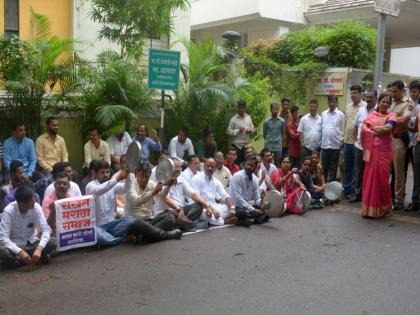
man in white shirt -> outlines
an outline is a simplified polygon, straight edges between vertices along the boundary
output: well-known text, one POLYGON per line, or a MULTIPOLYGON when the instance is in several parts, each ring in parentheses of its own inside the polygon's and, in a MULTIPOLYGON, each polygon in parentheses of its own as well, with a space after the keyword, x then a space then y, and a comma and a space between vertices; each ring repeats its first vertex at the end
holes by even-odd
POLYGON ((318 102, 315 98, 309 102, 309 113, 303 116, 299 122, 298 131, 300 133, 301 153, 301 160, 303 161, 306 156, 310 156, 313 151, 319 151, 321 146, 322 130, 321 116, 317 115, 318 106, 318 102))
POLYGON ((266 222, 268 218, 264 211, 260 209, 261 205, 261 198, 259 188, 259 181, 257 177, 254 173, 258 163, 256 156, 251 156, 246 159, 244 169, 234 174, 232 177, 231 183, 229 187, 229 192, 234 202, 239 225, 249 226, 252 223, 260 224, 266 222))
POLYGON ((128 147, 131 143, 132 142, 132 138, 130 136, 126 131, 123 131, 109 137, 106 141, 108 143, 110 151, 111 163, 111 167, 114 171, 118 171, 120 167, 120 159, 122 155, 125 155, 128 147))
POLYGON ((51 252, 56 248, 56 244, 50 239, 51 229, 47 223, 40 205, 35 202, 34 196, 35 192, 30 186, 24 185, 18 187, 15 195, 16 201, 11 203, 5 208, 0 225, 0 261, 3 266, 8 267, 16 267, 23 264, 25 265, 41 263, 49 263, 51 256, 51 252), (38 239, 38 233, 42 234, 38 239))
POLYGON ((362 199, 362 190, 363 176, 365 164, 363 160, 363 149, 360 138, 362 125, 364 121, 370 113, 374 111, 376 107, 377 93, 375 89, 367 90, 366 97, 366 101, 367 105, 359 109, 353 122, 354 126, 355 152, 354 159, 355 157, 355 191, 354 195, 349 197, 349 202, 360 202, 362 199))
POLYGON ((322 128, 321 149, 321 160, 324 173, 324 177, 327 182, 336 181, 338 164, 339 162, 340 151, 343 145, 343 140, 342 127, 344 119, 344 113, 337 109, 338 103, 338 99, 336 95, 330 94, 328 97, 328 103, 329 109, 322 112, 321 119, 322 128))
POLYGON ((232 141, 232 145, 237 151, 237 157, 236 164, 240 165, 244 159, 244 147, 250 144, 250 136, 254 131, 254 126, 251 118, 246 112, 246 101, 240 100, 237 104, 238 113, 232 117, 230 121, 226 132, 229 136, 233 137, 232 141))
POLYGON ((217 153, 216 151, 214 158, 216 162, 216 167, 213 176, 220 181, 226 190, 229 185, 230 179, 232 175, 229 169, 223 165, 224 161, 224 156, 222 152, 218 151, 217 153))
POLYGON ((199 157, 196 155, 190 155, 188 159, 188 167, 182 172, 181 176, 191 185, 191 183, 193 176, 199 173, 200 161, 199 157))
POLYGON ((266 176, 270 177, 271 175, 277 168, 272 162, 273 159, 272 154, 269 149, 264 148, 260 153, 261 160, 261 164, 260 167, 261 171, 265 173, 267 175, 266 176))
POLYGON ((155 199, 156 203, 154 210, 154 221, 161 222, 162 229, 167 230, 171 230, 178 226, 187 231, 194 229, 197 225, 197 221, 203 213, 203 208, 206 209, 206 213, 211 213, 210 204, 203 199, 181 175, 181 162, 174 158, 174 172, 173 176, 175 181, 166 197, 155 199), (188 199, 194 200, 194 203, 188 203, 188 199))
POLYGON ((149 164, 142 163, 136 172, 136 181, 133 181, 130 190, 126 195, 125 204, 125 213, 135 219, 134 223, 129 227, 128 231, 129 239, 131 235, 135 238, 136 243, 153 242, 171 239, 180 239, 183 233, 178 229, 170 231, 166 231, 162 225, 164 222, 161 220, 154 220, 152 216, 152 210, 155 198, 162 198, 166 197, 171 187, 175 183, 175 179, 173 178, 164 185, 160 183, 157 184, 149 180, 150 178, 151 170, 149 164))
POLYGON ((187 159, 189 155, 193 155, 195 154, 192 142, 188 137, 188 130, 185 128, 181 128, 178 133, 178 135, 172 138, 169 144, 169 151, 170 157, 174 159, 178 159, 184 165, 182 166, 187 166, 187 159))
POLYGON ((354 120, 360 108, 365 107, 366 103, 362 99, 362 87, 359 85, 351 85, 350 90, 352 103, 348 104, 345 110, 342 130, 343 134, 343 140, 344 144, 343 149, 344 165, 343 194, 348 197, 354 194, 355 190, 354 184, 355 160, 355 148, 354 143, 355 139, 354 134, 354 120))
POLYGON ((208 158, 204 165, 204 171, 194 176, 192 180, 192 187, 210 206, 206 213, 203 213, 201 219, 206 220, 212 225, 235 224, 237 223, 237 218, 235 214, 235 207, 231 198, 223 187, 220 181, 213 177, 216 165, 214 158, 208 158))
MULTIPOLYGON (((158 162, 159 162, 170 157, 169 152, 168 150, 164 149, 163 148, 160 152, 159 158, 158 162)), ((150 181, 151 180, 157 183, 156 176, 156 170, 157 166, 154 166, 151 171, 150 181)))
POLYGON ((132 182, 130 174, 127 170, 121 170, 115 175, 113 179, 110 179, 110 165, 105 161, 99 160, 94 163, 93 171, 96 178, 87 184, 86 189, 86 195, 95 195, 95 207, 97 242, 98 246, 112 246, 117 245, 126 241, 127 233, 129 226, 133 223, 133 219, 128 217, 124 217, 120 219, 115 219, 116 205, 116 196, 123 194, 129 191, 132 182), (121 182, 125 179, 125 183, 121 182))

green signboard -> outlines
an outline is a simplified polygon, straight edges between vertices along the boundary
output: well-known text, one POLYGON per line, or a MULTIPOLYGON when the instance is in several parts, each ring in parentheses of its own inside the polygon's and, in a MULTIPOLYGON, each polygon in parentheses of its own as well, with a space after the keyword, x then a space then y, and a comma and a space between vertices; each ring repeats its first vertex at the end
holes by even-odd
POLYGON ((149 58, 148 85, 149 89, 174 90, 178 90, 179 82, 180 56, 180 52, 177 51, 165 50, 150 49, 149 58))

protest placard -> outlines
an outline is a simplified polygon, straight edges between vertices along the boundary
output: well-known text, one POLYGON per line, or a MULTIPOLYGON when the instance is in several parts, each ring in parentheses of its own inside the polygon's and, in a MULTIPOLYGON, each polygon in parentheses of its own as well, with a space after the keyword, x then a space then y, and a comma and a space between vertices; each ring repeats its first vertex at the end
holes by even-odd
POLYGON ((85 247, 94 245, 96 244, 95 221, 95 201, 93 196, 82 196, 84 197, 68 198, 55 201, 56 215, 56 226, 57 246, 57 250, 64 251, 73 248, 85 247))

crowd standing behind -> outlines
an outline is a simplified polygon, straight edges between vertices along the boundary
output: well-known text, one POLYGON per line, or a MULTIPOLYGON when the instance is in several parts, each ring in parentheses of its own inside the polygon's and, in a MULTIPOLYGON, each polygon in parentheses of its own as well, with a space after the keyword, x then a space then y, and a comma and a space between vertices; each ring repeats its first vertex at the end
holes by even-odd
POLYGON ((186 128, 181 128, 176 136, 171 139, 167 150, 161 145, 157 130, 151 130, 149 138, 147 128, 143 123, 138 126, 135 140, 141 144, 142 150, 137 169, 129 172, 125 159, 126 150, 133 140, 125 129, 103 141, 100 128, 89 129, 89 140, 84 146, 83 174, 76 174, 69 162, 65 140, 59 134, 59 120, 53 116, 46 119, 46 132, 38 137, 35 144, 26 134, 25 121, 13 124, 10 137, 0 147, 0 166, 2 186, 0 190, 0 262, 5 268, 34 263, 48 263, 55 248, 54 236, 56 215, 55 201, 85 195, 94 195, 95 201, 97 247, 113 246, 128 241, 136 243, 153 242, 180 238, 183 232, 205 229, 213 225, 236 224, 247 227, 253 224, 261 224, 269 220, 263 200, 267 191, 276 190, 284 197, 287 214, 303 214, 306 210, 298 200, 303 193, 309 193, 311 200, 311 208, 323 208, 327 201, 324 194, 327 183, 337 180, 340 152, 344 154, 343 196, 351 202, 362 201, 362 215, 371 219, 391 215, 392 210, 420 211, 420 81, 414 81, 409 84, 410 99, 405 96, 405 84, 397 80, 387 87, 387 91, 378 96, 376 90, 368 90, 365 95, 359 85, 350 86, 351 102, 340 111, 337 95, 328 95, 328 109, 318 114, 318 102, 315 98, 308 103, 309 112, 301 117, 299 107, 293 106, 288 98, 270 104, 271 115, 263 122, 264 149, 256 156, 250 143, 254 127, 251 116, 246 113, 246 103, 242 100, 237 103, 237 112, 226 127, 226 133, 233 140, 226 153, 218 150, 214 132, 210 127, 203 131, 203 136, 194 146, 186 128), (159 161, 171 158, 174 169, 172 176, 165 182, 156 181, 156 167, 148 162, 152 151, 160 152, 159 161), (404 203, 407 174, 410 161, 415 175, 411 204, 405 207, 404 203))

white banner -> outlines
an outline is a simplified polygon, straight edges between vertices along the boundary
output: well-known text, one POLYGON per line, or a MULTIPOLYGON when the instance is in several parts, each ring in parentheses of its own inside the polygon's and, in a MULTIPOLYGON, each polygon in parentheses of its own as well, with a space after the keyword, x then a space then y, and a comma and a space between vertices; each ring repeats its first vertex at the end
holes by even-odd
POLYGON ((82 196, 84 197, 68 198, 55 201, 56 215, 56 226, 57 250, 64 251, 73 248, 85 247, 95 245, 97 241, 96 239, 95 226, 95 200, 93 196, 82 196))

